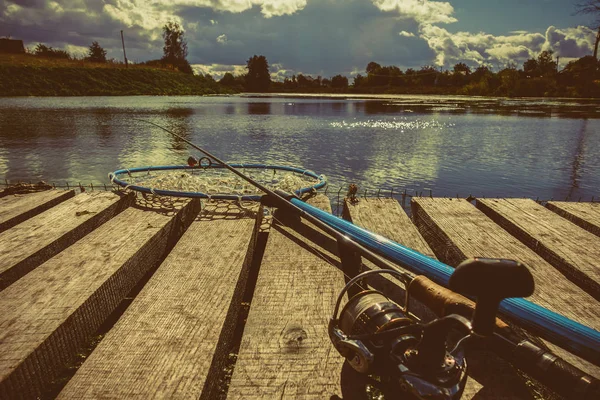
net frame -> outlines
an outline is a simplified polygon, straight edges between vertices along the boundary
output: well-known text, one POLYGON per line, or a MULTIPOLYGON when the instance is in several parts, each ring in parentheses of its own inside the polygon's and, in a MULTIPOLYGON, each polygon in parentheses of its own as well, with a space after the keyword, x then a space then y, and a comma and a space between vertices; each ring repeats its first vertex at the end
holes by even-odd
MULTIPOLYGON (((201 192, 190 192, 158 189, 132 184, 118 178, 120 175, 144 172, 178 170, 190 171, 212 169, 226 169, 225 165, 213 163, 208 165, 197 165, 195 166, 183 165, 152 166, 121 169, 115 171, 108 174, 111 183, 115 184, 124 188, 144 193, 161 196, 223 200, 260 201, 263 194, 242 195, 234 194, 209 194, 201 192)), ((229 165, 234 168, 247 169, 259 169, 291 172, 308 176, 318 181, 315 184, 298 189, 294 192, 298 197, 309 192, 323 188, 328 183, 323 175, 318 175, 314 172, 303 168, 288 166, 260 164, 244 164, 238 163, 229 165)))

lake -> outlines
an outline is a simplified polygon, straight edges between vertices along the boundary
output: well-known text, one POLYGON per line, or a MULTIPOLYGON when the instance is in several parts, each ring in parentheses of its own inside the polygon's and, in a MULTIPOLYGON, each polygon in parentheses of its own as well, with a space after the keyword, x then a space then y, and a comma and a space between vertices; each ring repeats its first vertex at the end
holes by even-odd
POLYGON ((9 182, 42 180, 59 185, 81 183, 85 185, 108 183, 107 173, 116 169, 151 165, 184 164, 189 154, 197 154, 184 143, 143 120, 158 124, 205 148, 226 161, 249 163, 255 162, 300 166, 328 176, 330 194, 354 182, 371 193, 393 191, 439 196, 527 197, 545 199, 589 200, 600 196, 600 100, 534 99, 507 99, 437 96, 374 96, 363 98, 276 95, 265 97, 247 95, 228 97, 149 97, 0 98, 0 178, 9 182))

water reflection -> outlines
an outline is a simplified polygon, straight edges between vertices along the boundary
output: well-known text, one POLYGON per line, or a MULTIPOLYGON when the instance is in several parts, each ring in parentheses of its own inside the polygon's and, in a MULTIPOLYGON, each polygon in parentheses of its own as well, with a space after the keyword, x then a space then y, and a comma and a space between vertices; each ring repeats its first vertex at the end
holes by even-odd
POLYGON ((235 105, 231 104, 227 104, 224 108, 224 113, 228 115, 232 115, 236 113, 236 109, 235 105))
POLYGON ((109 109, 103 108, 93 109, 92 112, 94 119, 94 124, 96 128, 96 134, 101 137, 105 140, 109 140, 113 133, 113 127, 112 120, 114 115, 109 109))
POLYGON ((575 142, 575 150, 573 155, 573 159, 571 173, 571 186, 567 196, 567 198, 571 198, 576 191, 579 187, 579 182, 581 178, 581 167, 585 160, 585 145, 587 130, 588 120, 583 118, 581 128, 578 133, 577 139, 575 142))
POLYGON ((248 114, 253 115, 253 114, 260 115, 267 115, 271 113, 271 103, 267 103, 259 102, 261 103, 253 102, 249 102, 247 106, 248 112, 248 114))
POLYGON ((117 98, 0 98, 0 178, 57 181, 107 182, 106 174, 116 168, 184 163, 190 153, 196 153, 184 142, 141 120, 151 121, 180 135, 230 162, 255 162, 302 166, 329 176, 333 191, 350 181, 370 189, 410 188, 419 191, 432 187, 435 195, 527 196, 545 198, 573 198, 597 196, 600 185, 600 101, 573 101, 411 96, 382 96, 367 101, 358 99, 199 97, 141 97, 117 98))

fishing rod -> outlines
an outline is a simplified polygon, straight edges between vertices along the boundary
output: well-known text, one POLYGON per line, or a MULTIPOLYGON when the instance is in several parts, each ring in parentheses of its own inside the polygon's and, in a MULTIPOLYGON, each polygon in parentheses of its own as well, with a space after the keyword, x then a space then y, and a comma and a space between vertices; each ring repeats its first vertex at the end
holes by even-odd
MULTIPOLYGON (((595 364, 600 366, 600 332, 591 328, 522 298, 508 298, 500 303, 500 310, 519 325, 547 339, 574 354, 595 364)), ((418 275, 426 275, 436 283, 447 288, 451 277, 454 272, 453 268, 439 261, 426 256, 412 249, 357 226, 345 220, 341 219, 299 200, 291 199, 294 205, 315 216, 329 225, 345 233, 346 236, 392 261, 418 275)))
MULTIPOLYGON (((447 283, 451 291, 428 279, 400 269, 368 248, 357 233, 342 229, 332 219, 324 221, 319 209, 307 205, 294 195, 277 190, 273 191, 181 136, 151 121, 138 120, 153 125, 183 141, 266 194, 260 199, 262 204, 288 210, 305 219, 335 238, 341 250, 345 247, 365 257, 381 269, 364 272, 350 279, 338 297, 328 330, 331 341, 338 352, 359 372, 392 376, 407 395, 421 399, 437 396, 448 399, 459 399, 466 384, 466 362, 464 354, 465 347, 484 346, 496 351, 555 391, 568 397, 596 399, 600 394, 600 382, 582 371, 513 332, 507 325, 496 319, 496 313, 500 304, 505 298, 527 296, 533 293, 534 285, 532 275, 525 266, 515 261, 492 259, 474 259, 463 262, 448 276, 450 267, 438 262, 431 264, 422 261, 428 257, 402 246, 406 254, 395 261, 403 267, 415 270, 419 273, 429 272, 435 280, 447 283), (407 286, 405 304, 401 307, 381 293, 373 290, 367 290, 354 295, 338 315, 342 298, 352 285, 369 275, 393 274, 407 286), (435 312, 440 317, 426 325, 412 317, 408 309, 410 294, 435 312), (456 326, 466 333, 452 350, 446 348, 446 337, 456 326), (476 304, 457 293, 473 296, 477 299, 476 304), (410 264, 416 260, 417 268, 410 264), (471 321, 464 316, 472 315, 471 321)), ((375 234, 375 249, 380 250, 393 242, 375 234)), ((370 231, 361 230, 363 236, 370 231)), ((561 316, 565 320, 577 324, 561 316)))
POLYGON ((195 149, 199 151, 236 175, 254 186, 265 193, 269 197, 262 202, 266 202, 273 206, 292 210, 300 216, 304 218, 319 228, 335 238, 341 245, 346 246, 359 253, 380 268, 395 270, 400 274, 403 283, 407 284, 415 278, 413 274, 402 270, 365 247, 341 233, 337 230, 326 224, 316 217, 303 210, 290 201, 294 196, 288 193, 270 189, 223 161, 204 149, 200 147, 183 137, 163 127, 150 121, 135 119, 139 121, 148 123, 157 127, 183 141, 195 149))

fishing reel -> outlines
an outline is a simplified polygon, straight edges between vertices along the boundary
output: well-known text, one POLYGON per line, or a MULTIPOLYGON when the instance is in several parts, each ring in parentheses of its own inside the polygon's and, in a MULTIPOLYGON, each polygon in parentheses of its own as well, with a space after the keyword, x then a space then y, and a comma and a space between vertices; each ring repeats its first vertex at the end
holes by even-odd
MULTIPOLYGON (((400 390, 396 392, 406 398, 429 399, 460 399, 467 380, 467 362, 465 356, 465 345, 493 334, 497 308, 502 298, 529 296, 533 291, 533 279, 526 267, 516 261, 491 259, 469 259, 458 266, 450 279, 450 288, 457 292, 478 297, 472 321, 459 314, 446 315, 424 324, 408 310, 411 295, 410 284, 407 280, 406 275, 393 270, 373 270, 362 273, 350 280, 340 293, 329 326, 329 335, 334 347, 358 373, 390 378, 400 390), (407 288, 404 308, 377 290, 363 290, 351 297, 338 315, 342 299, 351 286, 368 276, 386 274, 399 278, 407 288), (450 334, 458 331, 458 338, 453 337, 454 345, 452 349, 447 348, 450 334)), ((431 290, 421 290, 418 300, 432 309, 440 308, 434 303, 440 303, 431 290)), ((427 280, 432 285, 439 286, 427 280)))

